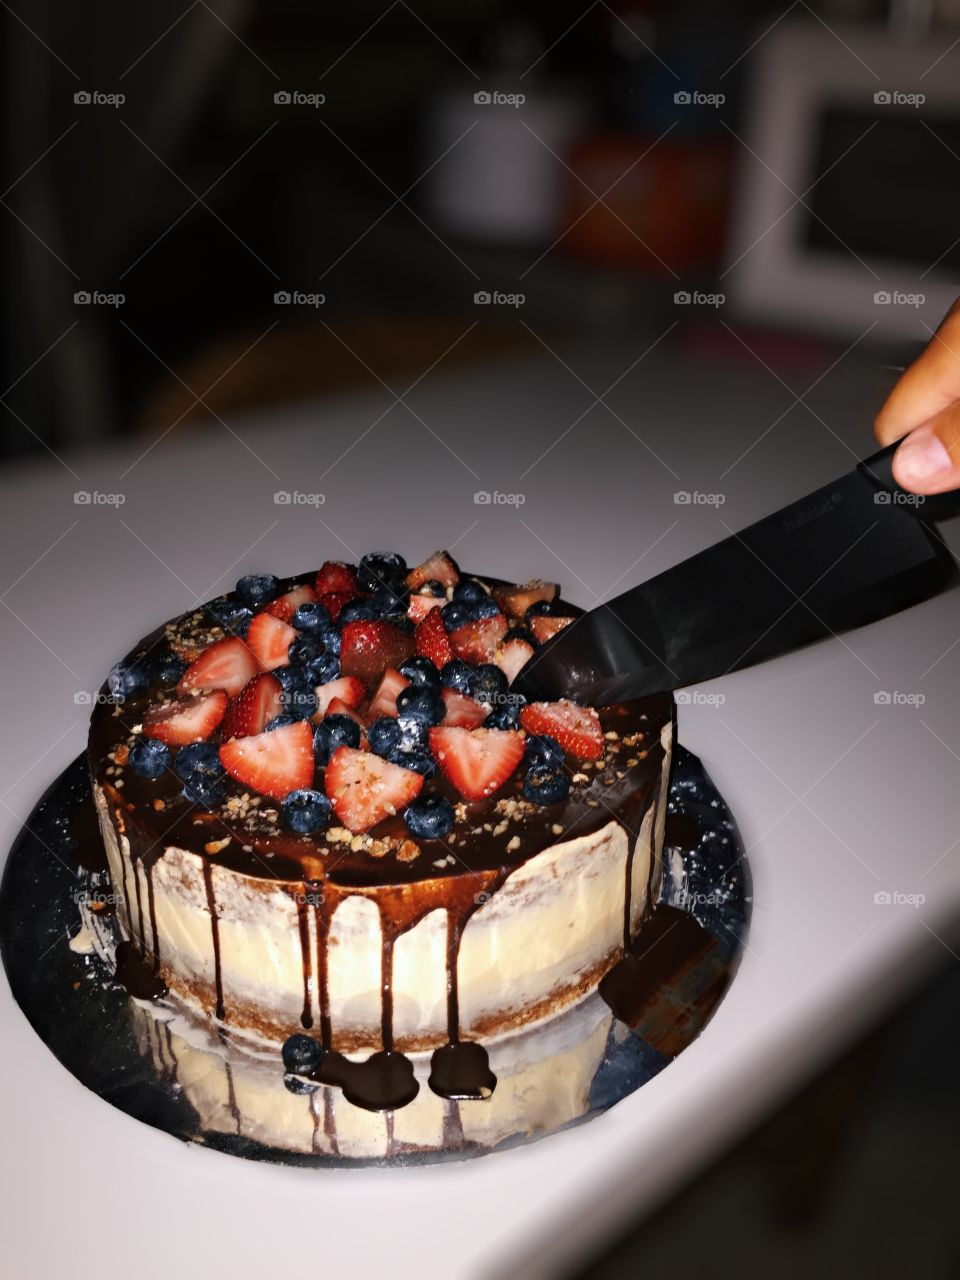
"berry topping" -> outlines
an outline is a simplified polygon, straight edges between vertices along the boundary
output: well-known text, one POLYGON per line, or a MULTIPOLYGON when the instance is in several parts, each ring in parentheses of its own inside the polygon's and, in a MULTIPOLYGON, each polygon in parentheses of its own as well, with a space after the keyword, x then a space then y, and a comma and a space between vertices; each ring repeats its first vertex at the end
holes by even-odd
POLYGON ((514 618, 523 619, 527 611, 533 604, 543 601, 553 602, 558 592, 558 584, 539 580, 532 580, 522 585, 513 587, 499 586, 493 588, 493 596, 504 612, 514 618))
POLYGON ((169 748, 162 742, 156 739, 148 739, 136 742, 130 749, 128 760, 131 769, 141 777, 153 780, 159 777, 170 767, 172 758, 169 748))
POLYGON ((499 614, 469 622, 453 631, 449 637, 450 646, 458 658, 471 663, 491 663, 507 628, 506 618, 499 614))
POLYGON ((252 679, 230 705, 223 722, 221 733, 223 739, 256 735, 264 731, 268 722, 280 714, 283 709, 282 700, 282 688, 278 680, 269 673, 261 672, 252 679))
POLYGON ((236 591, 242 602, 255 610, 275 598, 279 593, 280 584, 278 579, 273 574, 261 574, 257 575, 246 575, 237 582, 236 591))
POLYGON ((443 602, 443 598, 438 598, 430 594, 416 593, 410 596, 407 611, 408 617, 416 623, 421 621, 430 611, 439 607, 443 602))
POLYGON ((421 839, 436 839, 448 834, 454 825, 455 817, 453 806, 445 796, 433 794, 416 798, 404 812, 404 820, 411 834, 421 839))
POLYGON ((312 735, 309 725, 302 720, 297 723, 251 737, 233 739, 220 746, 220 757, 226 771, 243 785, 274 799, 282 800, 292 791, 308 787, 313 780, 314 766, 312 735))
POLYGON ((143 726, 144 736, 156 739, 172 747, 202 741, 209 737, 222 721, 227 708, 227 694, 222 690, 215 690, 208 693, 188 695, 178 700, 150 710, 144 715, 143 726))
POLYGON ((290 792, 282 804, 281 815, 285 825, 291 830, 300 834, 309 834, 318 830, 326 825, 332 807, 328 798, 324 793, 310 788, 305 788, 290 792))
POLYGON ((406 577, 406 585, 414 592, 430 582, 436 582, 445 587, 455 587, 459 580, 459 573, 455 563, 446 551, 438 550, 426 560, 408 573, 406 577))
POLYGON ((473 670, 470 681, 470 694, 477 702, 484 703, 491 707, 497 705, 506 695, 508 687, 507 677, 499 667, 491 663, 483 663, 473 670))
POLYGON ((420 774, 426 781, 436 774, 436 765, 427 747, 415 750, 406 750, 401 746, 388 753, 387 758, 390 762, 420 774))
POLYGON ((364 699, 364 690, 362 682, 354 676, 342 676, 319 686, 315 690, 318 717, 322 718, 333 699, 337 699, 351 708, 357 708, 364 699))
POLYGON ((356 675, 370 684, 378 680, 387 668, 399 666, 413 651, 412 638, 389 623, 382 621, 353 621, 343 625, 341 645, 341 667, 344 674, 356 675))
POLYGON ((347 592, 327 592, 320 595, 319 600, 328 611, 332 620, 337 621, 343 608, 352 600, 356 598, 356 590, 347 592))
POLYGON ((459 659, 453 659, 442 667, 440 673, 441 685, 465 694, 469 693, 472 670, 468 664, 459 659))
POLYGON ((397 713, 397 699, 401 692, 411 684, 410 680, 394 668, 388 668, 384 673, 380 682, 367 710, 367 719, 372 720, 382 717, 395 717, 397 713))
POLYGON ((303 677, 307 683, 315 687, 329 683, 335 680, 340 676, 341 668, 339 656, 337 652, 328 649, 315 657, 308 660, 303 667, 303 677))
POLYGON ((318 1066, 323 1056, 323 1048, 318 1041, 302 1033, 297 1033, 289 1037, 284 1043, 282 1049, 282 1060, 286 1072, 307 1074, 318 1066))
POLYGON ((252 621, 248 630, 246 643, 252 651, 263 670, 269 671, 288 664, 290 660, 289 651, 290 646, 298 637, 294 628, 269 613, 264 612, 256 615, 252 621))
POLYGON ((425 656, 417 655, 406 660, 399 668, 401 674, 405 676, 414 685, 438 689, 440 685, 440 673, 433 661, 425 656))
POLYGON ((146 689, 149 684, 149 674, 147 669, 140 661, 124 661, 116 663, 107 676, 106 684, 113 699, 118 702, 122 702, 126 697, 134 695, 146 689))
POLYGON ((343 605, 339 612, 338 620, 341 624, 357 621, 371 621, 379 619, 384 615, 382 605, 369 596, 353 598, 343 605))
POLYGON ((567 700, 556 702, 533 703, 523 708, 521 715, 521 723, 528 733, 549 735, 556 739, 565 751, 580 758, 589 759, 599 758, 603 752, 603 734, 598 714, 593 708, 580 706, 567 700))
POLYGON ((516 729, 519 724, 519 718, 520 704, 511 701, 498 706, 487 715, 482 722, 483 727, 495 729, 516 729))
POLYGON ((398 589, 403 586, 403 581, 407 573, 407 564, 401 555, 391 552, 376 552, 365 555, 361 560, 357 570, 357 583, 361 591, 374 592, 383 587, 398 589))
POLYGON ((453 601, 470 606, 477 604, 489 598, 485 587, 475 579, 466 579, 460 581, 458 585, 454 588, 452 597, 453 601))
POLYGON ((312 587, 303 583, 273 601, 268 607, 267 612, 285 622, 290 622, 299 607, 310 602, 316 602, 316 596, 312 587))
POLYGON ((529 626, 538 643, 544 643, 554 635, 569 626, 575 619, 568 616, 534 616, 529 617, 529 626))
POLYGON ((554 770, 560 769, 564 764, 565 753, 563 748, 558 740, 550 735, 530 733, 527 738, 525 748, 525 757, 529 765, 543 765, 554 770))
POLYGON ((314 598, 312 591, 310 598, 299 604, 289 620, 292 626, 299 631, 315 635, 323 641, 327 629, 332 621, 330 613, 324 604, 314 598))
POLYGON ((422 788, 424 779, 418 772, 390 762, 378 756, 341 745, 332 755, 325 771, 325 790, 341 823, 354 833, 365 832, 382 820, 406 808, 422 788))
POLYGON ((188 669, 188 663, 171 652, 159 657, 153 667, 154 677, 158 684, 164 687, 175 687, 188 669))
POLYGON ((504 673, 509 683, 512 684, 518 674, 534 654, 535 648, 522 638, 512 638, 509 633, 493 655, 493 661, 504 673))
POLYGON ((402 733, 401 727, 396 718, 382 717, 373 721, 368 730, 368 741, 370 749, 378 755, 387 756, 400 744, 402 733))
POLYGON ((444 688, 441 694, 446 711, 442 724, 448 727, 474 728, 482 724, 486 715, 486 708, 479 704, 473 699, 449 688, 444 688))
POLYGON ((526 799, 540 805, 550 805, 566 799, 570 786, 570 779, 563 770, 553 770, 544 765, 535 765, 529 769, 524 778, 523 793, 526 799))
POLYGON ((241 636, 245 635, 247 627, 253 615, 252 611, 246 604, 232 596, 221 596, 209 602, 203 606, 205 610, 224 630, 241 636))
POLYGON ((446 631, 451 632, 466 624, 472 620, 470 606, 462 602, 453 601, 442 606, 440 612, 446 631))
POLYGON ((449 642, 440 610, 432 610, 417 625, 415 633, 415 643, 416 653, 431 660, 437 668, 442 668, 453 659, 454 655, 449 642))
POLYGON ((183 794, 189 801, 211 808, 223 800, 225 793, 223 785, 224 773, 217 746, 209 743, 198 743, 182 747, 177 753, 174 769, 183 782, 183 794))
POLYGON ((244 641, 236 637, 228 637, 215 642, 206 648, 184 673, 177 687, 180 694, 201 690, 221 689, 230 697, 236 697, 258 671, 258 665, 254 654, 244 641))
POLYGON ((446 710, 445 704, 438 691, 422 686, 411 685, 400 692, 396 700, 397 713, 401 720, 407 718, 430 726, 437 725, 444 721, 446 710))
POLYGON ((318 764, 327 764, 333 753, 341 746, 359 748, 361 741, 361 729, 354 717, 343 713, 333 712, 318 725, 313 738, 314 755, 318 764))
POLYGON ((315 580, 315 590, 320 597, 328 593, 344 593, 351 597, 357 594, 357 577, 355 569, 351 566, 341 562, 333 561, 326 561, 319 571, 315 580))
POLYGON ((514 730, 475 729, 441 727, 430 729, 430 745, 440 769, 461 795, 467 800, 481 800, 491 795, 502 786, 513 773, 523 756, 524 748, 523 734, 514 730))

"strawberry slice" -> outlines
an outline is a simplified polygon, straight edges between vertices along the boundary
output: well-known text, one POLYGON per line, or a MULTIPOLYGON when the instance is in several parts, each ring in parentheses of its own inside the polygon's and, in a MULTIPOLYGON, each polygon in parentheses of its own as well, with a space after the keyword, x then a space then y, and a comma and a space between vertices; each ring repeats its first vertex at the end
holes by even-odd
POLYGON ((427 581, 438 581, 445 587, 455 587, 459 581, 459 573, 455 563, 446 551, 438 550, 422 563, 408 573, 405 580, 408 587, 414 592, 427 581))
POLYGON ((473 699, 454 690, 446 687, 441 690, 441 696, 446 708, 446 714, 442 723, 447 727, 453 727, 474 728, 480 725, 487 715, 487 710, 473 699))
POLYGON ((249 626, 247 634, 247 643, 263 670, 271 670, 289 663, 288 648, 297 637, 296 630, 283 621, 267 612, 262 612, 254 616, 249 626))
POLYGON ((278 680, 267 672, 261 672, 252 679, 230 705, 224 718, 221 732, 222 740, 262 734, 268 722, 283 711, 282 688, 278 680))
POLYGON ((317 597, 313 588, 307 584, 303 584, 282 595, 273 601, 267 608, 267 612, 285 622, 289 623, 297 607, 304 603, 315 601, 317 597))
POLYGON ((348 593, 352 596, 356 596, 358 589, 356 571, 354 567, 343 562, 331 561, 326 561, 318 572, 315 582, 315 589, 318 596, 330 593, 348 593))
POLYGON ((513 617, 522 620, 527 610, 532 604, 542 601, 552 602, 558 594, 558 584, 541 580, 532 580, 520 586, 496 586, 491 591, 496 602, 503 611, 513 617))
POLYGON ((385 672, 366 712, 366 719, 369 724, 381 717, 397 717, 396 699, 400 692, 410 684, 410 680, 393 668, 388 668, 385 672))
POLYGON ((475 664, 492 662, 497 649, 507 630, 507 619, 500 613, 462 626, 450 634, 449 643, 455 655, 465 661, 475 664))
POLYGON ((535 651, 532 645, 522 639, 508 639, 499 646, 493 657, 493 662, 502 669, 511 683, 533 655, 535 651))
POLYGON ((206 740, 223 720, 227 707, 227 694, 222 690, 215 690, 208 693, 190 695, 147 712, 143 720, 143 734, 147 737, 154 738, 170 746, 180 746, 206 740))
POLYGON ((329 704, 335 699, 339 699, 350 708, 354 708, 360 705, 364 697, 364 690, 362 682, 354 676, 343 676, 314 688, 318 708, 313 718, 317 723, 323 717, 329 704))
POLYGON ((220 746, 220 759, 227 772, 244 786, 277 800, 283 800, 290 791, 311 786, 314 776, 314 758, 312 732, 308 722, 299 722, 253 736, 231 739, 220 746))
POLYGON ((533 703, 523 708, 520 716, 522 727, 532 734, 553 736, 569 754, 585 759, 597 759, 603 754, 603 733, 597 711, 591 707, 581 706, 567 700, 533 703))
POLYGON ((358 591, 347 591, 345 592, 329 592, 320 594, 318 598, 324 605, 330 614, 333 621, 337 621, 343 607, 358 596, 358 591))
POLYGON ((249 647, 239 637, 228 637, 210 644, 187 669, 180 680, 177 689, 178 693, 183 694, 200 690, 221 689, 230 697, 235 697, 258 671, 257 662, 249 647))
POLYGON ((340 821, 353 833, 365 832, 386 817, 394 815, 409 804, 421 790, 424 780, 423 776, 370 753, 345 746, 335 749, 326 767, 324 783, 326 792, 340 821))
POLYGON ((428 657, 440 668, 453 659, 454 655, 450 645, 441 615, 437 610, 431 610, 417 626, 415 632, 415 646, 417 654, 428 657))
POLYGON ((413 638, 388 622, 381 621, 356 620, 343 625, 341 640, 341 669, 343 674, 358 676, 369 684, 379 679, 388 667, 398 667, 413 651, 413 638))
POLYGON ((540 615, 532 617, 529 621, 528 626, 540 644, 544 643, 554 635, 568 626, 574 621, 573 617, 540 615))
POLYGON ((445 603, 445 598, 426 594, 412 594, 409 600, 407 614, 414 622, 421 622, 430 611, 441 606, 445 603))
POLYGON ((488 797, 501 787, 513 773, 524 754, 524 736, 520 731, 439 726, 428 731, 431 750, 442 772, 466 800, 480 800, 488 797))

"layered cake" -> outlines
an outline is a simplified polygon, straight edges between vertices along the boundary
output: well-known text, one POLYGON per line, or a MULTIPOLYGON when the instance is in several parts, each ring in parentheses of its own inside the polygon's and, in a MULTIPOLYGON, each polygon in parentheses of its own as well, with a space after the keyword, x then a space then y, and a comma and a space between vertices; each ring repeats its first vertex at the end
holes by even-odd
POLYGON ((626 950, 657 895, 674 721, 670 695, 595 709, 566 700, 528 704, 510 685, 544 641, 578 617, 553 582, 514 583, 461 572, 450 556, 439 551, 411 570, 397 554, 374 553, 355 566, 329 560, 317 571, 281 580, 268 574, 243 577, 234 591, 175 619, 147 637, 111 671, 92 716, 89 757, 97 808, 118 905, 117 973, 134 996, 171 998, 216 1027, 280 1048, 288 1071, 338 1084, 362 1106, 397 1106, 417 1089, 404 1054, 434 1051, 431 1087, 445 1096, 486 1096, 495 1083, 480 1044, 553 1017, 590 994, 626 950))

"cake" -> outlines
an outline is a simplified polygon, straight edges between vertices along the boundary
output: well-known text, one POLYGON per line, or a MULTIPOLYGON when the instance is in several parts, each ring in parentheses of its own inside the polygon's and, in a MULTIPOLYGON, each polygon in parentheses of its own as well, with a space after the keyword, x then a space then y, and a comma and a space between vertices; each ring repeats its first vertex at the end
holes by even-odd
POLYGON ((111 670, 92 714, 89 751, 93 788, 123 935, 115 959, 118 975, 135 997, 171 999, 211 1025, 282 1051, 286 1070, 337 1085, 360 1106, 383 1109, 412 1099, 417 1089, 406 1055, 433 1052, 430 1086, 445 1097, 488 1096, 495 1084, 482 1044, 553 1018, 591 994, 629 946, 657 895, 674 721, 670 694, 594 709, 569 701, 526 703, 510 685, 543 642, 579 616, 552 582, 513 583, 460 571, 450 556, 439 551, 411 570, 396 553, 373 553, 355 566, 333 561, 293 578, 247 575, 234 590, 156 629, 111 670))

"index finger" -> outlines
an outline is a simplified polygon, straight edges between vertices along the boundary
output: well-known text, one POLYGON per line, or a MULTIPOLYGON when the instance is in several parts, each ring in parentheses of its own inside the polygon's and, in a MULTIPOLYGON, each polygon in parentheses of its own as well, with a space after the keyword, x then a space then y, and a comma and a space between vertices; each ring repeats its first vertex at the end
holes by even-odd
POLYGON ((887 445, 902 437, 960 399, 960 298, 952 306, 925 349, 915 362, 903 373, 875 419, 874 428, 876 436, 881 445, 887 445))

